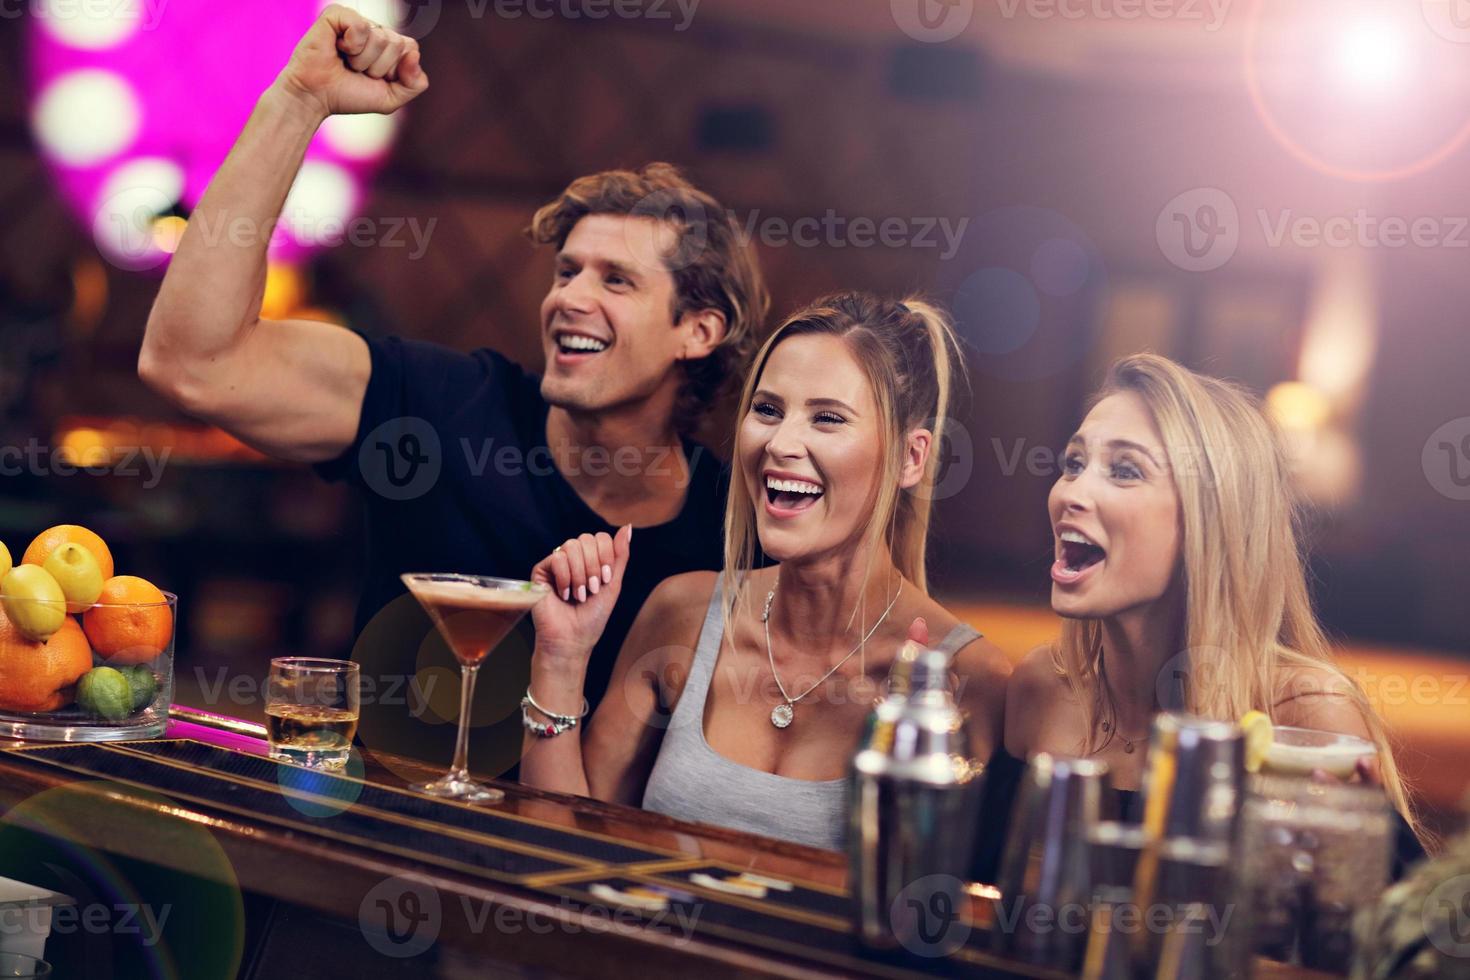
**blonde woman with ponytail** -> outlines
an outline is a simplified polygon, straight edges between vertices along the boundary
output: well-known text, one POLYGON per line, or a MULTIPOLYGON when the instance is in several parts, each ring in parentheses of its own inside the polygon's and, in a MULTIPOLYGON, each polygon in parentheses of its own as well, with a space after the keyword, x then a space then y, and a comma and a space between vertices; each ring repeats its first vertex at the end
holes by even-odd
POLYGON ((1310 605, 1286 460, 1274 430, 1252 397, 1231 384, 1190 371, 1163 357, 1142 353, 1118 361, 1065 452, 1061 473, 1049 496, 1049 513, 1053 531, 1052 608, 1065 619, 1058 643, 1034 651, 1018 667, 1009 695, 1004 746, 1017 759, 1037 751, 1100 756, 1109 763, 1118 787, 1137 787, 1153 713, 1166 708, 1232 721, 1255 709, 1275 722, 1362 736, 1379 746, 1375 765, 1363 767, 1357 778, 1378 782, 1413 833, 1399 851, 1412 853, 1419 826, 1381 723, 1362 692, 1338 667, 1310 605))
POLYGON ((628 531, 568 542, 532 573, 556 592, 533 610, 536 631, 521 780, 540 787, 638 805, 679 818, 723 825, 820 847, 840 848, 845 828, 845 774, 867 715, 900 645, 911 637, 951 653, 978 758, 988 758, 1000 742, 1009 664, 1002 654, 927 595, 926 546, 939 444, 960 359, 952 325, 943 313, 917 298, 898 303, 858 292, 827 297, 787 318, 758 351, 741 396, 726 513, 725 569, 679 575, 662 582, 644 605, 622 649, 609 694, 585 728, 554 734, 529 732, 531 725, 579 712, 586 658, 616 598, 623 565, 637 538, 628 531), (600 575, 596 594, 582 592, 587 578, 600 575))

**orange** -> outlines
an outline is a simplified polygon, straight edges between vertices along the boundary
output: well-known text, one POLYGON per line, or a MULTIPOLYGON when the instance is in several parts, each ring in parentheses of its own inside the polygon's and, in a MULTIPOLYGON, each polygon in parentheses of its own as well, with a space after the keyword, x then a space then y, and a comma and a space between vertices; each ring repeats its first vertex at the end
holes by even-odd
POLYGON ((109 578, 105 583, 97 604, 83 615, 83 627, 95 653, 111 666, 134 665, 153 660, 169 645, 173 631, 173 613, 167 604, 164 593, 145 580, 134 576, 122 575, 109 578))
POLYGON ((0 710, 35 712, 53 711, 74 701, 76 682, 92 668, 92 654, 82 630, 73 617, 66 617, 62 627, 44 643, 27 639, 0 611, 0 710))
POLYGON ((43 565, 53 552, 63 544, 75 542, 91 551, 101 569, 104 580, 114 576, 114 560, 109 548, 102 538, 90 529, 77 525, 64 524, 47 529, 33 540, 22 557, 22 564, 43 565))

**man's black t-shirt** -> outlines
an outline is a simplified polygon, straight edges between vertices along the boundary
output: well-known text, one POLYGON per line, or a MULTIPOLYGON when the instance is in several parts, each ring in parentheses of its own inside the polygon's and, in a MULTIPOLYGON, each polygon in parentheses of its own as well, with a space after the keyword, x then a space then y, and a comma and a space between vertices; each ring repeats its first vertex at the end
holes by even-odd
MULTIPOLYGON (((555 466, 546 444, 547 404, 540 395, 540 380, 498 353, 484 348, 466 354, 428 343, 388 338, 369 341, 372 369, 355 441, 341 456, 316 467, 321 476, 349 481, 361 491, 367 509, 367 558, 356 622, 359 635, 378 612, 406 591, 398 577, 404 572, 457 572, 525 579, 534 565, 570 537, 614 529, 587 506, 555 466)), ((687 571, 721 567, 725 477, 720 461, 701 445, 685 445, 690 480, 681 512, 669 523, 636 529, 622 591, 587 671, 586 694, 592 707, 601 700, 626 633, 651 590, 664 578, 687 571)), ((623 458, 591 452, 571 463, 594 475, 665 467, 678 474, 678 460, 639 454, 635 461, 630 450, 623 458)))

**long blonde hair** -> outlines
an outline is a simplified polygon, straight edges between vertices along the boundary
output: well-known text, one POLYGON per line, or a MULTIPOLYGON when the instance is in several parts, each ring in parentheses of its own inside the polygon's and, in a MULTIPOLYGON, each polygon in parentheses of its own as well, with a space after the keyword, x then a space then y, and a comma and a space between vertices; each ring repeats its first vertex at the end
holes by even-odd
MULTIPOLYGON (((874 393, 880 419, 881 467, 872 503, 873 509, 862 544, 870 555, 864 585, 878 546, 887 547, 899 572, 927 592, 926 553, 934 484, 954 378, 961 356, 953 325, 943 310, 915 296, 898 302, 859 292, 845 292, 824 297, 790 316, 768 337, 756 355, 742 391, 736 419, 748 415, 762 372, 773 350, 783 341, 799 335, 828 335, 840 338, 861 366, 874 393), (902 493, 898 487, 906 434, 917 427, 927 428, 934 434, 920 483, 902 493)), ((733 614, 741 575, 753 565, 757 540, 753 501, 745 481, 736 474, 727 497, 722 585, 727 623, 733 614)))
MULTIPOLYGON (((1349 696, 1373 736, 1387 796, 1419 836, 1424 837, 1382 723, 1361 689, 1339 668, 1311 604, 1299 542, 1300 509, 1289 478, 1288 463, 1277 433, 1253 396, 1231 383, 1195 373, 1164 357, 1145 353, 1118 360, 1091 405, 1114 393, 1129 392, 1141 398, 1159 430, 1181 504, 1181 534, 1185 668, 1178 674, 1183 704, 1172 706, 1200 716, 1234 721, 1250 710, 1260 710, 1275 720, 1281 692, 1295 670, 1328 670, 1336 683, 1329 690, 1349 696)), ((1106 744, 1102 724, 1112 721, 1112 706, 1102 678, 1102 621, 1067 619, 1055 652, 1055 665, 1080 697, 1090 752, 1106 744)))

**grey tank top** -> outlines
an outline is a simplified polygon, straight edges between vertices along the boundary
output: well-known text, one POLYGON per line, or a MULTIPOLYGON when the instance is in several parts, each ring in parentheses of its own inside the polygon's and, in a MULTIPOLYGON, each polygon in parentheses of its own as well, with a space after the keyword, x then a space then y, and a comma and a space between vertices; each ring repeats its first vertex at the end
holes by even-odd
MULTIPOLYGON (((815 781, 782 776, 738 764, 717 753, 706 740, 702 727, 709 686, 722 644, 724 628, 720 581, 717 577, 687 679, 667 727, 643 796, 642 808, 684 820, 728 827, 819 848, 840 849, 845 845, 846 819, 846 778, 815 781)), ((935 647, 952 655, 982 634, 960 623, 935 647)))

